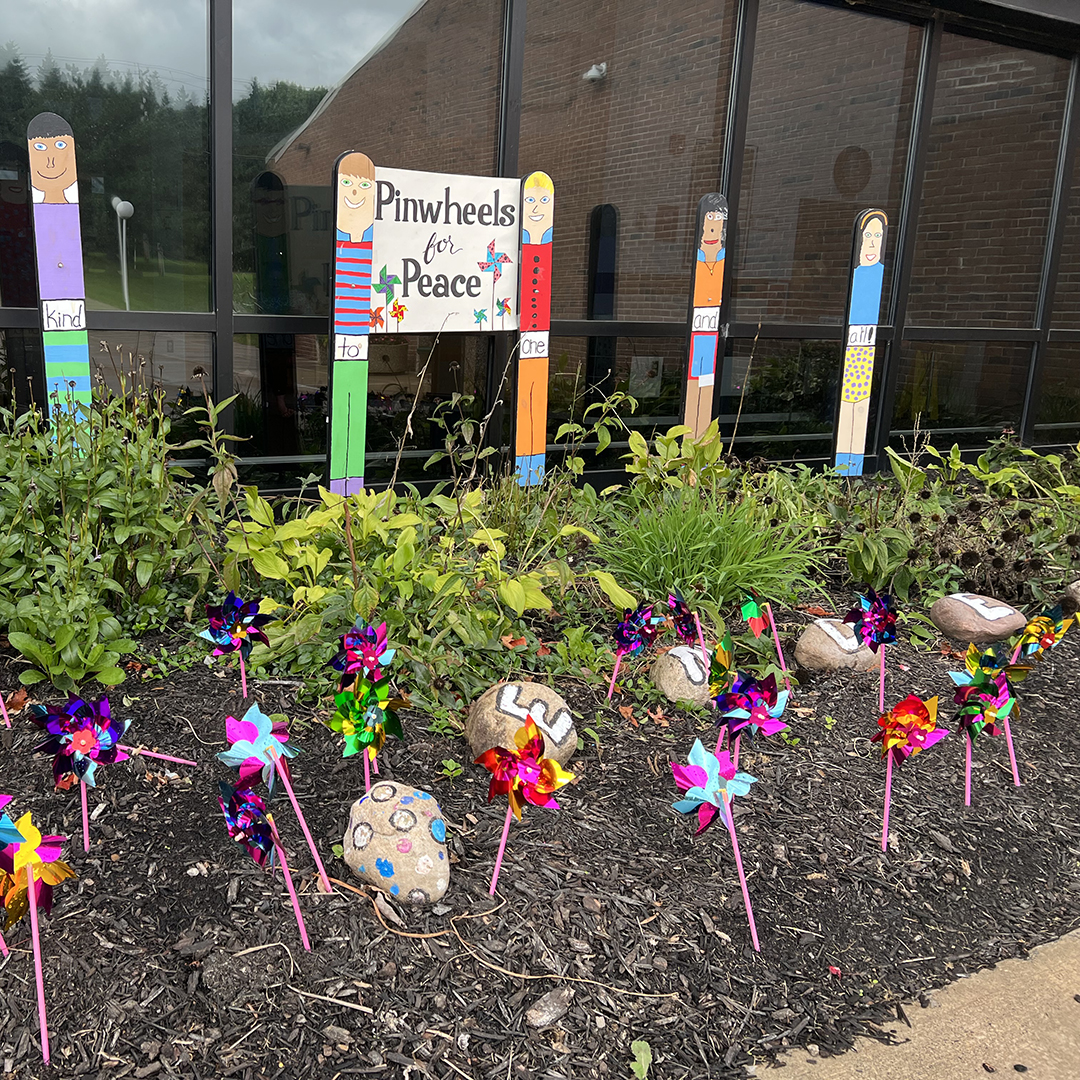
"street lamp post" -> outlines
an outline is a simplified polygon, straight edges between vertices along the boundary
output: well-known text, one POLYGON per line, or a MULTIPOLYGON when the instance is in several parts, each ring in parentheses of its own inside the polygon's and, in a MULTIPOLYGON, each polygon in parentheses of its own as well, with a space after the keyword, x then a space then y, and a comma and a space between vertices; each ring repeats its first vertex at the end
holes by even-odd
POLYGON ((130 310, 126 253, 126 230, 127 220, 132 217, 134 210, 132 203, 114 196, 110 202, 117 216, 118 237, 123 295, 126 310, 130 310))

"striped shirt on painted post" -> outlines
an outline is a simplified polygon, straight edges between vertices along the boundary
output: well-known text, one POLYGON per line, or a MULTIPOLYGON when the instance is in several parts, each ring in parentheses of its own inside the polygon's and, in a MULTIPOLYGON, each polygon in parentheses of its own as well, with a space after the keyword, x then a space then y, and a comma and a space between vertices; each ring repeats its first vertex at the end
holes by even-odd
POLYGON ((350 240, 347 235, 339 230, 336 242, 335 259, 334 330, 335 334, 354 336, 370 334, 372 254, 372 231, 369 227, 360 243, 350 240))

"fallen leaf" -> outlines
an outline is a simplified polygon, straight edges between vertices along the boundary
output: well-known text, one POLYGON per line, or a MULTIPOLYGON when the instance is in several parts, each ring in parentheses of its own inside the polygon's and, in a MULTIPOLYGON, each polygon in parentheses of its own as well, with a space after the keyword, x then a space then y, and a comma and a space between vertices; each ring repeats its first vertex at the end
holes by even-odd
POLYGON ((633 706, 620 706, 619 711, 623 718, 634 725, 635 727, 640 726, 638 721, 633 717, 633 706))
POLYGON ((514 638, 509 634, 501 637, 500 640, 505 647, 512 649, 520 646, 526 643, 526 637, 514 638))
POLYGON ((815 617, 824 618, 830 618, 835 616, 835 612, 827 610, 817 605, 796 605, 796 609, 804 612, 815 617))
POLYGON ((132 660, 126 664, 126 669, 133 672, 138 673, 143 670, 144 666, 140 661, 132 660))
POLYGON ((802 707, 794 706, 793 710, 795 714, 801 717, 812 717, 814 714, 814 709, 807 707, 802 707))
POLYGON ((536 656, 546 656, 551 654, 552 650, 545 644, 541 643, 536 651, 536 656))
POLYGON ((4 700, 9 715, 14 715, 20 713, 26 706, 29 700, 29 693, 25 688, 20 687, 4 700))

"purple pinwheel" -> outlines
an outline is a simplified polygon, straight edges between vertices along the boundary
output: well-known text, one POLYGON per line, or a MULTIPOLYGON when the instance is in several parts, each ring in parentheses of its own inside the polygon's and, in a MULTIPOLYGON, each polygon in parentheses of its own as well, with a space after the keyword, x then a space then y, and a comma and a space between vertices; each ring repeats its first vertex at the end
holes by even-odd
POLYGON ((53 754, 53 774, 56 787, 64 791, 78 781, 96 787, 97 765, 109 765, 128 758, 118 744, 129 723, 112 718, 107 697, 91 703, 70 694, 67 706, 31 705, 32 719, 37 726, 48 734, 32 751, 53 754))
POLYGON ((877 594, 873 587, 867 586, 865 595, 860 596, 860 607, 854 608, 844 617, 843 622, 852 624, 861 642, 876 653, 882 645, 896 643, 895 625, 897 614, 894 599, 887 593, 877 594))
POLYGON ((249 656, 255 640, 269 646, 269 639, 261 627, 273 619, 270 614, 259 614, 259 601, 242 602, 231 590, 222 606, 206 605, 206 611, 210 624, 208 630, 201 631, 199 636, 214 643, 216 647, 213 652, 214 657, 239 651, 243 660, 249 656))
POLYGON ((373 682, 381 680, 385 673, 384 669, 393 660, 396 650, 387 648, 386 622, 382 622, 378 627, 357 623, 341 639, 341 649, 331 662, 333 667, 347 675, 361 674, 373 682))
POLYGON ((698 634, 697 627, 693 612, 678 589, 669 595, 667 602, 671 611, 670 615, 677 635, 686 645, 695 645, 698 641, 698 634))
POLYGON ((274 839, 265 804, 250 788, 242 785, 234 789, 221 781, 219 801, 230 838, 242 844, 257 864, 263 866, 274 851, 274 839))
POLYGON ((716 696, 714 702, 731 735, 737 737, 745 730, 751 738, 759 732, 768 736, 788 728, 779 718, 787 706, 789 693, 786 689, 778 692, 775 676, 771 674, 760 681, 745 673, 739 672, 729 692, 716 696))
POLYGON ((616 659, 610 683, 607 698, 611 698, 623 656, 640 652, 651 646, 660 631, 665 618, 653 614, 653 605, 643 601, 634 611, 626 608, 623 620, 619 622, 613 635, 616 642, 616 659))

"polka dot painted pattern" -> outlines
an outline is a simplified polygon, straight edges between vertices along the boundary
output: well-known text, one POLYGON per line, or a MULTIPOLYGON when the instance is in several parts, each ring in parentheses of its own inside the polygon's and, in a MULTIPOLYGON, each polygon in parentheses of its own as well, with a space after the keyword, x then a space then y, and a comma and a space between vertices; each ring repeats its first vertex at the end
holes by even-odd
POLYGON ((871 393, 875 348, 872 344, 871 345, 849 346, 845 351, 842 386, 842 401, 856 403, 869 399, 871 393))

